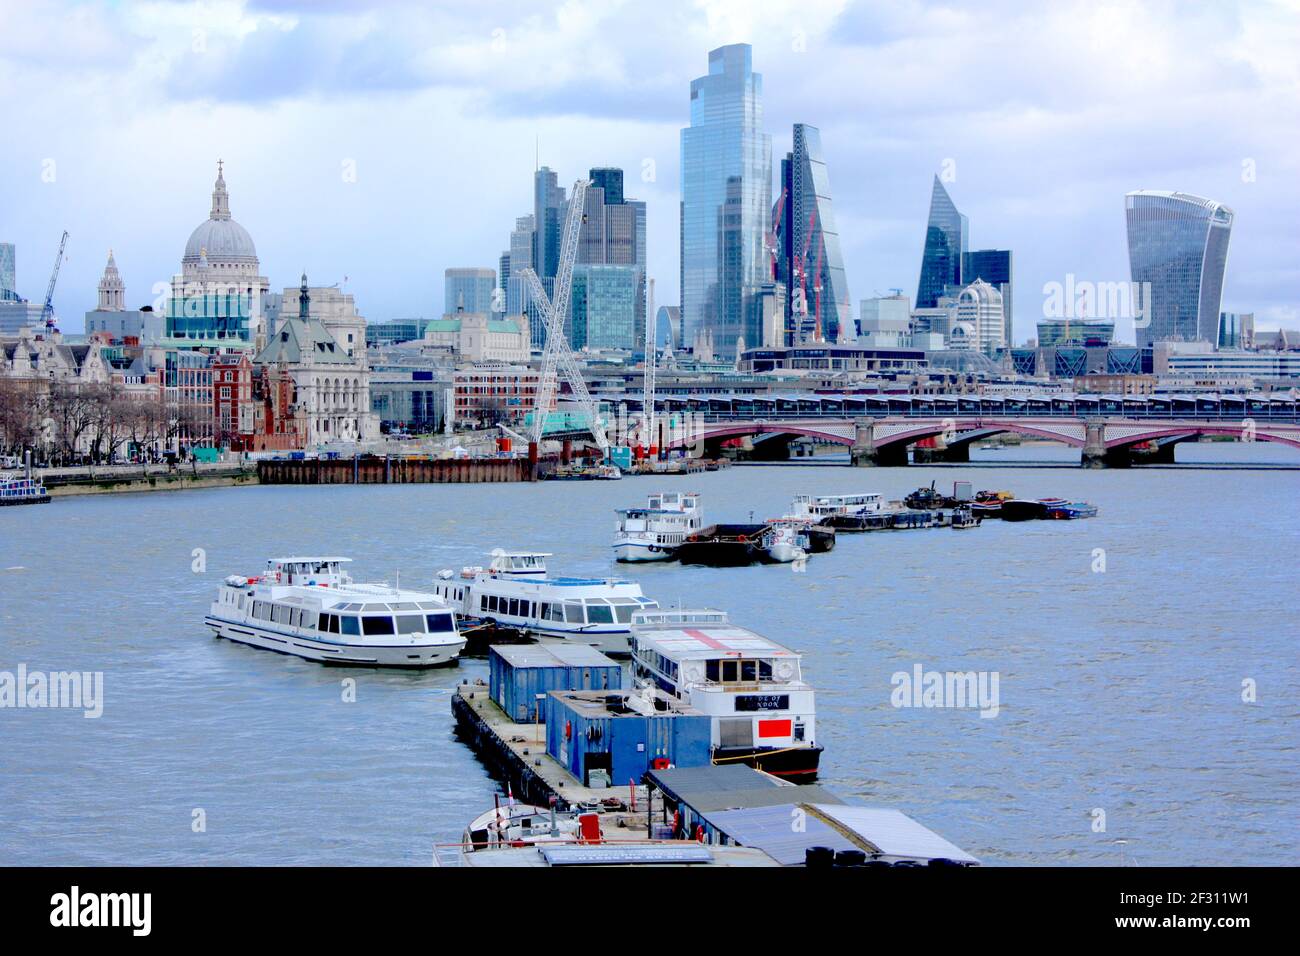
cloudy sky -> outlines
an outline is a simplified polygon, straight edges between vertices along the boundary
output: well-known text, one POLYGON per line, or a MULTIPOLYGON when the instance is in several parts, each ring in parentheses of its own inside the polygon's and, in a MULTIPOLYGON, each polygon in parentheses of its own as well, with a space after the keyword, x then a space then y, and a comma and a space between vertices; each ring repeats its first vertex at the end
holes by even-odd
POLYGON ((776 159, 789 148, 793 122, 821 127, 855 314, 860 298, 898 288, 914 297, 932 176, 948 168, 952 198, 971 221, 971 247, 1014 249, 1018 340, 1032 336, 1047 282, 1128 280, 1122 195, 1134 188, 1176 189, 1218 199, 1236 210, 1223 308, 1256 313, 1259 327, 1300 326, 1300 0, 1176 2, 869 2, 706 0, 433 3, 264 0, 51 3, 0 0, 0 87, 6 146, 0 153, 0 240, 18 243, 18 291, 41 300, 62 228, 72 233, 55 303, 66 330, 78 332, 111 246, 135 306, 152 301, 152 287, 177 271, 188 233, 207 216, 217 158, 224 158, 233 214, 252 234, 273 289, 295 284, 304 268, 315 285, 344 281, 369 320, 441 313, 443 268, 495 265, 516 216, 529 212, 535 154, 568 184, 593 165, 618 165, 628 170, 628 193, 649 202, 650 269, 661 304, 677 302, 679 129, 688 122, 689 80, 705 72, 709 48, 750 41, 765 88, 764 109, 776 159))

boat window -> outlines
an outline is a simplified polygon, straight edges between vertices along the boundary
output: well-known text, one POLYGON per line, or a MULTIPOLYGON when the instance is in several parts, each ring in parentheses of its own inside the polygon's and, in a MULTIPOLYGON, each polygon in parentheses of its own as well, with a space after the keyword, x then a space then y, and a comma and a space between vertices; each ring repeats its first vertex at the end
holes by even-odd
POLYGON ((711 659, 706 662, 706 680, 713 682, 718 682, 720 678, 720 661, 716 659, 711 659))
POLYGON ((388 604, 380 603, 373 603, 371 604, 366 604, 363 608, 364 611, 369 612, 385 612, 391 609, 388 604))
POLYGON ((336 616, 335 621, 340 628, 343 635, 359 636, 360 633, 359 620, 355 615, 344 615, 342 616, 336 616))
POLYGON ((564 608, 565 614, 565 619, 567 623, 575 623, 580 624, 585 623, 584 610, 582 604, 575 602, 565 602, 564 608))
POLYGON ((453 615, 449 613, 426 614, 427 630, 431 633, 451 632, 455 630, 453 615))
POLYGON ((772 675, 772 662, 767 660, 762 660, 758 662, 758 671, 760 679, 771 679, 772 675))
POLYGON ((614 609, 617 621, 620 623, 630 623, 634 609, 633 605, 627 604, 619 604, 614 609))
POLYGON ((608 604, 592 604, 587 607, 588 618, 591 623, 614 623, 613 610, 608 604))
POLYGON ((420 610, 420 604, 413 602, 401 602, 391 604, 390 607, 396 611, 401 611, 420 610))
POLYGON ((397 634, 423 633, 425 629, 425 624, 423 615, 415 614, 416 615, 405 614, 396 616, 397 634))
POLYGON ((362 626, 364 635, 390 635, 394 633, 393 619, 389 616, 368 616, 362 618, 362 626))
POLYGON ((520 605, 520 601, 517 599, 509 599, 509 608, 508 613, 512 616, 521 616, 520 605))
POLYGON ((721 661, 721 678, 723 683, 734 682, 738 681, 739 671, 739 661, 731 659, 721 661))
POLYGON ((754 682, 757 678, 757 661, 745 660, 740 662, 740 677, 742 681, 754 682))
POLYGON ((489 600, 487 595, 480 595, 480 610, 484 611, 488 609, 488 600, 489 600))

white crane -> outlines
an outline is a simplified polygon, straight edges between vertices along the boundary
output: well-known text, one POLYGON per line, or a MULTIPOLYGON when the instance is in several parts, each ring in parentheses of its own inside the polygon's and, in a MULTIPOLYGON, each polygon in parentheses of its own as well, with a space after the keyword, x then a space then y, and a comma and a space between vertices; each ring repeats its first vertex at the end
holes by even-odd
POLYGON ((578 180, 573 186, 560 249, 558 272, 555 279, 554 298, 548 297, 535 271, 530 268, 521 269, 521 276, 528 283, 531 298, 541 311, 547 332, 543 352, 541 373, 530 431, 530 441, 540 446, 549 409, 558 389, 558 373, 562 371, 574 394, 577 403, 587 419, 590 430, 603 455, 608 456, 610 446, 604 428, 604 424, 591 397, 564 332, 564 325, 570 305, 573 271, 577 255, 581 226, 585 219, 584 209, 586 192, 591 180, 578 180))
POLYGON ((654 280, 650 279, 648 284, 649 288, 649 300, 647 310, 645 345, 645 361, 643 401, 643 423, 645 431, 644 443, 648 454, 657 445, 655 426, 656 372, 656 327, 657 323, 655 312, 654 280))

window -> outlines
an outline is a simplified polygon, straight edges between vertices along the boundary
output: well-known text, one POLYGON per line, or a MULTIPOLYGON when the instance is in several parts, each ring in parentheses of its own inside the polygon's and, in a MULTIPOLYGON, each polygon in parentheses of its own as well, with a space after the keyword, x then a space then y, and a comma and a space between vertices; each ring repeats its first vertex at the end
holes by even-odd
POLYGON ((507 613, 511 616, 519 616, 520 612, 519 605, 520 603, 518 599, 509 599, 507 613))
POLYGON ((724 660, 720 662, 721 664, 721 678, 723 683, 736 682, 739 676, 739 662, 735 660, 724 660))
POLYGON ((581 624, 585 623, 584 612, 582 605, 575 602, 565 602, 564 608, 566 623, 572 623, 581 624))
POLYGON ((613 623, 613 609, 607 604, 592 604, 587 607, 588 620, 592 623, 613 623))
POLYGON ((396 616, 397 634, 404 634, 423 633, 425 629, 423 615, 414 615, 405 614, 396 616))
POLYGON ((335 616, 335 624, 341 628, 341 633, 345 635, 358 636, 360 635, 359 619, 354 615, 335 616))
POLYGON ((455 628, 452 614, 448 613, 426 614, 427 630, 431 633, 453 632, 455 628))
POLYGON ((621 604, 615 606, 614 610, 618 623, 630 623, 632 618, 632 614, 634 610, 634 605, 628 604, 621 604))
POLYGON ((720 678, 720 662, 715 659, 711 659, 706 662, 706 679, 711 682, 718 682, 720 678))
POLYGON ((741 681, 754 682, 757 678, 757 661, 745 660, 740 662, 741 676, 741 681))
POLYGON ((393 618, 388 616, 369 616, 362 618, 363 633, 368 636, 375 635, 390 635, 394 633, 393 618))

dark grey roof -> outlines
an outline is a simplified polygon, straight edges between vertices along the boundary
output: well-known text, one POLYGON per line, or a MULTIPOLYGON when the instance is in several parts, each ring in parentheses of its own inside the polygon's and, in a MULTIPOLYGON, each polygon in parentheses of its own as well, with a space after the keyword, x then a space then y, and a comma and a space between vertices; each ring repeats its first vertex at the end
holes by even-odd
POLYGON ((819 786, 788 786, 743 764, 727 764, 649 771, 653 783, 668 796, 702 814, 725 809, 808 803, 840 804, 844 801, 819 786))
POLYGON ((279 322, 275 334, 254 360, 257 364, 295 364, 311 362, 322 364, 352 364, 352 359, 336 342, 321 322, 317 319, 284 318, 279 322))

